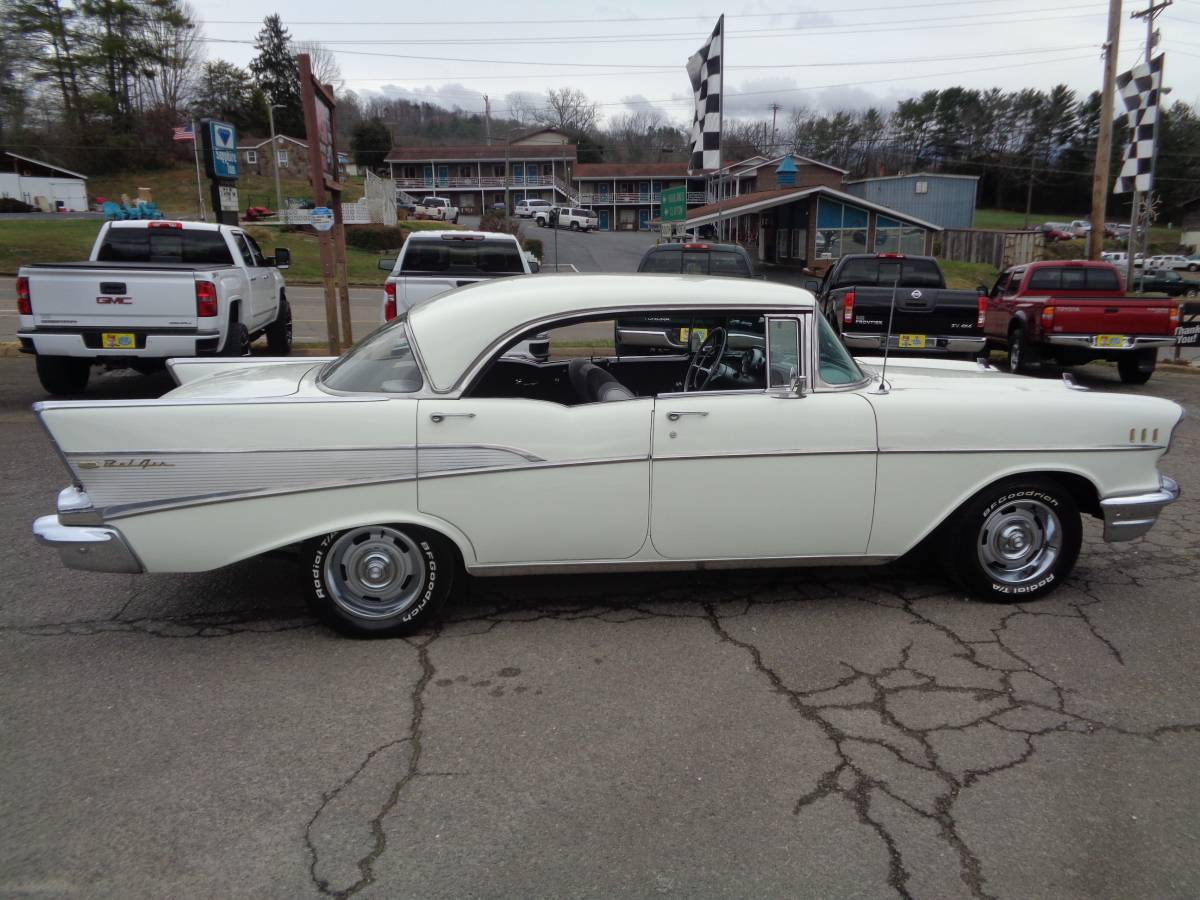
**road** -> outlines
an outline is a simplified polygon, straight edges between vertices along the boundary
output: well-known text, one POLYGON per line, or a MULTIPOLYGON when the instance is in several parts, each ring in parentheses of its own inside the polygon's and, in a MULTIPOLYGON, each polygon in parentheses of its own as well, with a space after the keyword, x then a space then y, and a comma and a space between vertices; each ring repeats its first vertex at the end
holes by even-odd
MULTIPOLYGON (((442 629, 404 641, 343 640, 317 625, 303 607, 304 575, 287 559, 261 559, 198 575, 106 576, 67 571, 29 536, 29 521, 50 509, 66 475, 28 408, 42 397, 26 359, 0 359, 4 591, 0 593, 0 897, 313 897, 989 897, 1188 898, 1200 895, 1196 761, 1200 756, 1200 498, 1200 420, 1186 419, 1162 468, 1183 482, 1185 494, 1144 541, 1105 546, 1091 520, 1077 573, 1050 599, 1011 608, 967 601, 918 562, 879 568, 476 580, 442 629)), ((1162 371, 1142 391, 1200 405, 1200 376, 1162 371)), ((108 379, 90 397, 153 396, 170 386, 166 378, 108 379)), ((1111 369, 1081 367, 1079 379, 1099 390, 1121 390, 1111 369)))

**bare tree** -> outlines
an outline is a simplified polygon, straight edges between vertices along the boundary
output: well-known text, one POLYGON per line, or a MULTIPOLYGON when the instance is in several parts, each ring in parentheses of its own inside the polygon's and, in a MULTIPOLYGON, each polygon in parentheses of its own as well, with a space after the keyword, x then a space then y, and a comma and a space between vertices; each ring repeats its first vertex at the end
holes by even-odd
POLYGON ((557 89, 547 89, 547 106, 534 111, 534 121, 542 126, 562 129, 577 133, 590 133, 596 130, 598 116, 597 105, 588 99, 582 91, 567 87, 557 89))
POLYGON ((147 39, 158 51, 157 57, 144 69, 145 91, 151 106, 177 111, 183 109, 195 93, 203 54, 201 26, 191 4, 183 2, 178 6, 179 18, 155 18, 147 24, 147 39))
POLYGON ((539 109, 529 95, 519 92, 513 92, 505 96, 505 104, 509 118, 523 125, 531 125, 540 121, 538 117, 539 109))
POLYGON ((340 93, 344 86, 344 78, 336 57, 330 49, 316 41, 303 41, 294 43, 295 54, 305 53, 309 54, 312 72, 321 84, 331 85, 336 93, 340 93))

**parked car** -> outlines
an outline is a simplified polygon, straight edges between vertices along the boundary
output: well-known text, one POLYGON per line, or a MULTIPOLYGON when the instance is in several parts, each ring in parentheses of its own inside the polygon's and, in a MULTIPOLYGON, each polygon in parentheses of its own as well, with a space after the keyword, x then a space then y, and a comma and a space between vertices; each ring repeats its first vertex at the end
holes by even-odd
POLYGON ((1185 279, 1177 272, 1171 269, 1146 268, 1134 276, 1131 290, 1141 293, 1164 293, 1172 297, 1185 296, 1195 296, 1200 283, 1190 281, 1185 279))
POLYGON ((253 340, 265 334, 271 355, 287 356, 292 344, 292 320, 281 269, 287 269, 291 258, 287 248, 276 248, 273 256, 265 256, 253 237, 239 227, 163 220, 106 222, 100 230, 87 261, 31 264, 20 268, 16 284, 20 351, 35 355, 39 381, 51 395, 83 393, 87 386, 92 365, 150 371, 161 368, 168 358, 212 355, 245 356, 253 340))
POLYGON ((324 621, 346 632, 374 636, 410 632, 433 623, 463 572, 479 577, 544 572, 885 563, 929 542, 952 577, 984 601, 1028 602, 1053 590, 1068 577, 1080 551, 1082 514, 1103 520, 1105 540, 1122 541, 1144 536, 1180 488, 1157 468, 1183 412, 1166 398, 1082 391, 1067 384, 1018 378, 968 362, 893 360, 882 380, 879 360, 854 361, 803 290, 755 280, 658 276, 554 275, 482 284, 415 306, 337 359, 177 361, 170 368, 180 386, 158 399, 105 404, 50 402, 35 407, 71 476, 54 513, 35 520, 33 533, 71 568, 125 573, 206 571, 284 548, 297 548, 311 604, 324 621), (530 332, 611 318, 615 305, 635 316, 682 313, 723 322, 685 356, 635 360, 506 358, 507 348, 530 332), (732 330, 757 343, 732 349, 732 330))
POLYGON ((426 196, 414 207, 413 214, 416 219, 434 219, 453 223, 457 223, 459 218, 459 208, 453 205, 449 199, 432 196, 426 196))
POLYGON ((1052 242, 1057 241, 1067 241, 1075 239, 1075 235, 1068 223, 1058 223, 1046 222, 1040 227, 1045 239, 1052 242))
POLYGON ((1194 254, 1191 256, 1187 257, 1187 271, 1194 272, 1200 271, 1200 254, 1194 254))
POLYGON ((1176 270, 1187 270, 1193 265, 1193 261, 1189 257, 1175 254, 1164 254, 1152 256, 1146 261, 1146 265, 1153 268, 1176 270))
POLYGON ((1074 220, 1069 224, 1068 229, 1074 237, 1086 237, 1090 234, 1092 227, 1090 221, 1086 220, 1074 220))
POLYGON ((535 210, 534 217, 539 226, 550 227, 568 228, 574 231, 595 231, 598 227, 598 214, 594 211, 589 209, 553 206, 547 210, 543 209, 535 210))
POLYGON ((1002 271, 987 301, 986 332, 990 345, 1008 349, 1010 370, 1021 374, 1035 369, 1043 359, 1052 359, 1063 365, 1079 365, 1095 359, 1115 360, 1123 383, 1144 384, 1155 370, 1158 348, 1173 346, 1180 313, 1174 301, 1126 296, 1118 268, 1102 261, 1033 262, 1002 271))
POLYGON ((382 321, 389 321, 415 305, 452 289, 481 281, 532 273, 529 261, 516 236, 501 233, 449 230, 416 232, 408 236, 397 259, 384 258, 379 261, 379 268, 389 272, 384 288, 382 306, 382 321))
POLYGON ((1128 263, 1128 254, 1123 251, 1103 251, 1100 255, 1101 260, 1109 263, 1120 268, 1126 267, 1128 263))
MULTIPOLYGON (((649 248, 640 260, 637 272, 650 274, 699 275, 751 278, 757 275, 753 259, 741 245, 691 241, 684 243, 665 243, 649 248)), ((703 341, 714 323, 704 321, 694 322, 690 316, 661 315, 650 318, 619 318, 614 321, 614 336, 615 352, 620 356, 660 352, 685 352, 692 341, 703 341)))
POLYGON ((525 198, 518 201, 515 206, 515 215, 522 218, 531 218, 539 211, 544 211, 548 212, 553 206, 549 201, 542 199, 525 198))
POLYGON ((881 350, 886 342, 890 350, 923 354, 959 354, 972 357, 982 355, 986 342, 983 331, 984 291, 947 290, 941 268, 935 258, 891 253, 851 254, 841 257, 827 273, 821 283, 810 282, 807 286, 817 292, 820 311, 851 350, 881 350))

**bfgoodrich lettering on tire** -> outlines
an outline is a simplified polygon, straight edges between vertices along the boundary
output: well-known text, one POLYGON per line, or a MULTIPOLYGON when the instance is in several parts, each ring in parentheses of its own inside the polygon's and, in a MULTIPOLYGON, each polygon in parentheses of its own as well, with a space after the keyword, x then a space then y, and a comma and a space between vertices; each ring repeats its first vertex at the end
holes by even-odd
POLYGON ((939 558, 948 575, 978 599, 1002 603, 1024 602, 1049 593, 1071 572, 1078 556, 1081 540, 1080 515, 1072 494, 1052 478, 1040 476, 1017 476, 987 487, 968 501, 944 524, 937 537, 939 558))
POLYGON ((379 637, 412 633, 435 621, 452 589, 458 562, 453 546, 444 537, 424 529, 395 525, 371 525, 328 534, 309 543, 306 552, 310 590, 310 606, 323 621, 345 634, 362 637, 379 637))

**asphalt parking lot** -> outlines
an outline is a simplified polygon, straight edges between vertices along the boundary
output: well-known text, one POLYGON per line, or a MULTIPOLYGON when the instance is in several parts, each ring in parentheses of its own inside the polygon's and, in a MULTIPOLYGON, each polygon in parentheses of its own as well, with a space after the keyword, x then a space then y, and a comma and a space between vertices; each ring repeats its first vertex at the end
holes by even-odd
MULTIPOLYGON (((877 569, 765 570, 676 575, 477 580, 441 629, 409 640, 362 642, 335 637, 306 614, 302 573, 287 559, 262 559, 201 575, 106 576, 66 571, 30 537, 29 521, 50 509, 66 475, 28 409, 41 396, 28 359, 0 359, 4 591, 0 593, 0 897, 876 897, 1194 897, 1200 894, 1198 591, 1200 424, 1186 419, 1163 466, 1186 491, 1144 541, 1105 546, 1091 520, 1077 572, 1051 599, 1011 608, 968 602, 917 562, 877 569)), ((1142 391, 1200 405, 1200 376, 1161 370, 1142 391)), ((105 375, 91 397, 155 396, 169 381, 105 375)), ((1099 390, 1122 390, 1112 369, 1081 367, 1079 381, 1099 390)))

